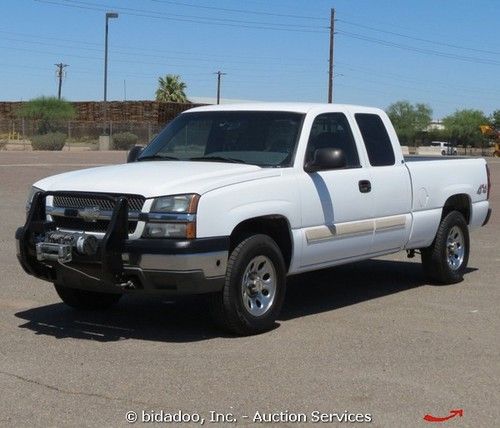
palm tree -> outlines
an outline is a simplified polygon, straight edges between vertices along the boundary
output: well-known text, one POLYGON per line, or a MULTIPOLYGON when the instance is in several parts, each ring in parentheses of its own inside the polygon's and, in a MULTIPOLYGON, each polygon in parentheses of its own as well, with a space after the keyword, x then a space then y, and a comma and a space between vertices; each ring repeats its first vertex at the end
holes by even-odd
POLYGON ((159 77, 158 82, 158 88, 156 91, 156 100, 162 102, 173 102, 184 103, 188 101, 185 92, 186 84, 180 80, 180 75, 174 75, 168 74, 164 77, 159 77))

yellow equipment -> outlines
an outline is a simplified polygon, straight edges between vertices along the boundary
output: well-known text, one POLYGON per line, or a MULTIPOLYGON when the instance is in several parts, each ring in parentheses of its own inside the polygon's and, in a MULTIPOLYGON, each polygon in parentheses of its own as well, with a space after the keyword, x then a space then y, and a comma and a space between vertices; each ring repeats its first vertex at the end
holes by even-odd
POLYGON ((494 147, 493 157, 500 157, 500 130, 496 129, 494 126, 490 125, 481 125, 480 128, 482 134, 487 136, 490 140, 491 141, 493 141, 494 147))

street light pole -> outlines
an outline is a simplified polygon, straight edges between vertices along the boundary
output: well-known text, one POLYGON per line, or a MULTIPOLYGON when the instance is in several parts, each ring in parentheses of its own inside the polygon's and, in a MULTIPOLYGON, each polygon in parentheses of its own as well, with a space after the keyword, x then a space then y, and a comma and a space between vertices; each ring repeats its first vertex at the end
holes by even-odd
POLYGON ((109 19, 118 18, 118 13, 111 12, 107 12, 105 16, 105 47, 104 70, 104 121, 106 124, 107 114, 107 82, 108 60, 108 23, 109 19))

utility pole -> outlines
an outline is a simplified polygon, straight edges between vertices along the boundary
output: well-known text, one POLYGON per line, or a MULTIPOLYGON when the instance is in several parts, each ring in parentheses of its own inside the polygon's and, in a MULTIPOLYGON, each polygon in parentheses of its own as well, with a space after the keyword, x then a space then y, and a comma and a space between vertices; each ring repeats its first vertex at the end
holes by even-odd
POLYGON ((217 72, 213 74, 217 74, 217 104, 220 104, 220 93, 221 81, 221 77, 222 75, 226 75, 228 73, 224 73, 220 71, 217 72))
POLYGON ((64 76, 64 67, 65 69, 68 65, 67 64, 59 63, 54 65, 57 67, 56 75, 58 79, 58 99, 61 99, 61 92, 62 84, 62 80, 64 76))
POLYGON ((328 93, 328 103, 333 103, 333 90, 334 68, 334 37, 335 9, 333 8, 331 10, 330 29, 330 33, 329 56, 329 70, 328 93))

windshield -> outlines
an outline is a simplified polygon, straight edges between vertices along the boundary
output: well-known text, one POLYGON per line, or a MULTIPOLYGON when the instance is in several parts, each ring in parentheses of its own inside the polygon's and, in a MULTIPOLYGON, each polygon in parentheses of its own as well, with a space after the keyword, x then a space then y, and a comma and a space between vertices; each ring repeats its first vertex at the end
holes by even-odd
POLYGON ((161 132, 143 151, 138 160, 179 160, 210 161, 244 163, 267 167, 286 167, 292 164, 299 135, 304 115, 299 113, 285 112, 253 111, 215 111, 211 112, 185 113, 180 115, 165 128, 161 132))

